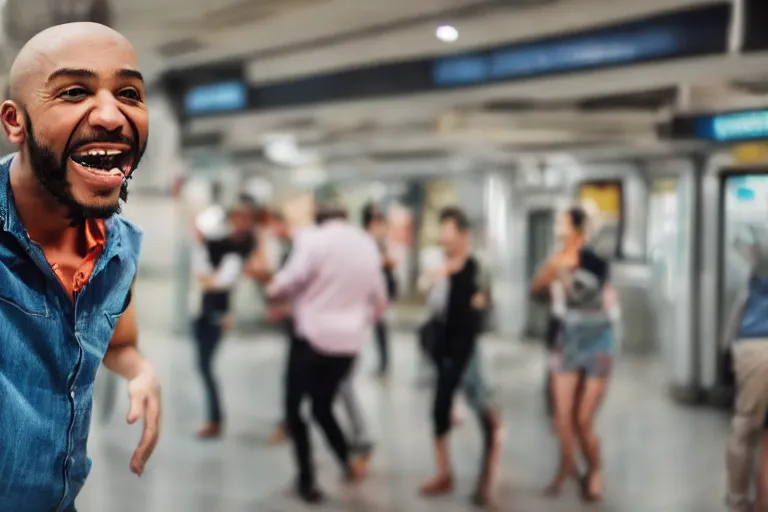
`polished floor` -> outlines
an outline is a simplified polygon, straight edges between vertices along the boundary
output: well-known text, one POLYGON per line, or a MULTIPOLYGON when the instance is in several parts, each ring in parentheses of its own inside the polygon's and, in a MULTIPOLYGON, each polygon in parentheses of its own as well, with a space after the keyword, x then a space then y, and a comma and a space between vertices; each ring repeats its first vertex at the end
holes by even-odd
MULTIPOLYGON (((200 386, 194 371, 191 344, 162 334, 145 332, 141 339, 145 350, 158 366, 164 385, 164 423, 162 442, 144 476, 139 480, 127 471, 130 455, 141 429, 125 425, 127 406, 124 385, 120 384, 116 411, 109 419, 103 419, 104 381, 100 377, 90 446, 93 471, 78 503, 80 512, 292 512, 306 509, 290 496, 292 473, 288 446, 268 447, 266 440, 278 416, 283 355, 283 341, 275 335, 228 339, 217 360, 229 418, 226 439, 201 443, 192 436, 201 419, 200 386)), ((537 348, 500 340, 487 340, 484 346, 486 369, 505 414, 506 438, 498 509, 507 512, 550 512, 592 510, 631 512, 702 512, 722 510, 724 448, 728 419, 718 411, 677 407, 667 398, 658 365, 648 361, 620 360, 610 394, 599 417, 599 430, 603 436, 607 497, 602 505, 582 507, 574 487, 555 500, 544 498, 540 492, 555 466, 556 446, 544 416, 541 401, 542 358, 537 348)), ((471 416, 456 431, 452 445, 458 488, 453 496, 426 502, 415 494, 419 484, 433 469, 429 441, 429 391, 415 387, 416 364, 414 340, 404 333, 395 337, 394 372, 385 383, 370 376, 374 361, 372 345, 358 364, 357 382, 378 447, 369 480, 352 490, 339 484, 339 472, 318 435, 315 444, 317 460, 330 501, 318 510, 382 512, 448 512, 473 509, 467 502, 478 462, 480 436, 471 416)))

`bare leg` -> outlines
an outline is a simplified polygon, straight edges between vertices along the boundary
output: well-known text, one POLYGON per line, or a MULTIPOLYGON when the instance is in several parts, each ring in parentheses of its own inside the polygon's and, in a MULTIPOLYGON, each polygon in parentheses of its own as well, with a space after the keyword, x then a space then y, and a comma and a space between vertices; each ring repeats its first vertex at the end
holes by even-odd
POLYGON ((434 448, 436 467, 436 476, 431 480, 425 483, 420 489, 420 494, 424 496, 434 496, 448 493, 453 490, 453 479, 448 446, 449 435, 447 434, 435 440, 434 448))
POLYGON ((603 486, 600 451, 600 442, 594 431, 594 421, 595 414, 607 387, 607 379, 602 379, 587 377, 585 381, 583 395, 577 413, 577 433, 580 444, 588 464, 588 473, 585 488, 585 495, 589 501, 601 499, 603 486))
POLYGON ((557 495, 568 478, 574 474, 573 410, 576 390, 578 385, 579 373, 562 373, 553 376, 553 393, 555 409, 555 424, 561 452, 559 467, 553 479, 545 491, 549 495, 557 495))

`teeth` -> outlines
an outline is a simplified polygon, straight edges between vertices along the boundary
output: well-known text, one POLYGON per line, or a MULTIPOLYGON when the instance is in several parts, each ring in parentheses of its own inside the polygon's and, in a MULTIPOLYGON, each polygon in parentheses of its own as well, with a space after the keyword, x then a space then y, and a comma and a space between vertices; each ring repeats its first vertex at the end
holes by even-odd
POLYGON ((85 151, 76 153, 77 156, 113 156, 117 155, 122 154, 122 150, 110 149, 93 149, 85 151))

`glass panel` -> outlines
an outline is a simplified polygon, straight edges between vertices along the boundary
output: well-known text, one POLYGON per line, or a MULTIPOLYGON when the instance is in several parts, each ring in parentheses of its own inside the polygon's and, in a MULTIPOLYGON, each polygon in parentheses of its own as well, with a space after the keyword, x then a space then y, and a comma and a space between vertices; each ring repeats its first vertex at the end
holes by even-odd
MULTIPOLYGON (((528 217, 529 226, 528 239, 527 272, 528 283, 531 282, 540 266, 545 262, 553 250, 554 240, 554 224, 555 220, 554 213, 550 210, 532 211, 528 217)), ((529 337, 543 338, 545 334, 549 315, 549 309, 547 305, 531 300, 529 303, 526 333, 529 337)))
POLYGON ((748 259, 750 248, 756 245, 766 250, 765 245, 768 238, 768 174, 752 174, 726 177, 724 191, 722 253, 722 289, 720 318, 721 326, 729 312, 728 305, 732 303, 737 292, 749 277, 751 265, 748 259))
POLYGON ((679 198, 681 193, 677 178, 656 179, 652 182, 648 208, 647 241, 647 256, 652 272, 652 285, 650 290, 653 298, 654 310, 657 326, 658 345, 661 349, 665 361, 672 361, 674 356, 671 351, 676 339, 677 319, 677 289, 681 285, 680 276, 676 270, 679 258, 680 236, 686 220, 680 216, 679 198))

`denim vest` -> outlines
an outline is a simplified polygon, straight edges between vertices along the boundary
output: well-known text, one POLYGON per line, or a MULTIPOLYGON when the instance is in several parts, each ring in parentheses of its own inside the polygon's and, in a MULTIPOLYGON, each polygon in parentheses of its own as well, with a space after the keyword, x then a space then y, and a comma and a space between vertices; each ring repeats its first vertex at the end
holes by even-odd
POLYGON ((744 306, 741 319, 736 337, 736 341, 752 340, 768 340, 768 279, 753 276, 749 282, 749 292, 747 300, 744 306))
POLYGON ((74 510, 74 500, 84 484, 91 465, 86 452, 91 415, 94 380, 118 320, 130 301, 130 289, 136 273, 141 240, 140 230, 116 215, 106 221, 107 241, 103 252, 96 264, 91 279, 73 300, 61 285, 38 245, 31 241, 17 214, 9 182, 11 155, 0 161, 0 344, 0 419, 0 511, 68 512, 74 510))

